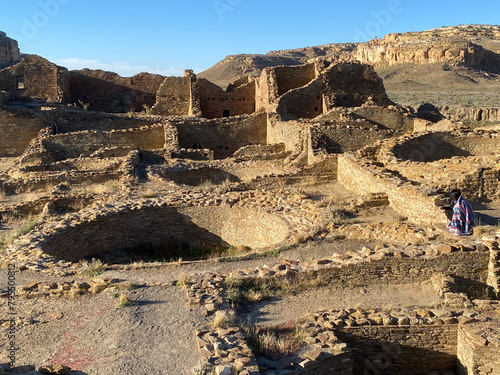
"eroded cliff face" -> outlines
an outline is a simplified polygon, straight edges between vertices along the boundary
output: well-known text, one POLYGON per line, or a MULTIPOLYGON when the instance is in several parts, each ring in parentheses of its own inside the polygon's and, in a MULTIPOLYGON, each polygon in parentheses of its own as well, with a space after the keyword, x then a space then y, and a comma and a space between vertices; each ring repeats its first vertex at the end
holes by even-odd
POLYGON ((500 72, 500 27, 487 25, 466 25, 462 26, 447 27, 420 32, 397 33, 389 34, 381 39, 374 39, 365 43, 353 43, 333 44, 289 50, 272 51, 265 55, 237 55, 228 57, 203 73, 199 76, 219 83, 225 80, 226 84, 237 78, 247 75, 258 76, 265 66, 288 65, 296 65, 321 60, 328 62, 359 62, 373 65, 377 68, 393 66, 401 64, 422 64, 445 63, 452 65, 463 65, 474 68, 478 67, 500 72))
POLYGON ((4 32, 0 32, 0 69, 5 67, 16 63, 20 61, 20 52, 17 41, 10 38, 4 32))

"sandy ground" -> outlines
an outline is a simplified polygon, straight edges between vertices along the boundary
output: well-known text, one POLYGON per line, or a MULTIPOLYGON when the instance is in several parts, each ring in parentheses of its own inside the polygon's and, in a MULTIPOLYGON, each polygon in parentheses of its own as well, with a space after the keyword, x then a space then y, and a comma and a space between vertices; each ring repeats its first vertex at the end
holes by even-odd
POLYGON ((369 309, 376 308, 401 308, 414 306, 427 307, 440 300, 430 283, 421 284, 387 285, 370 285, 352 288, 332 286, 281 298, 274 298, 253 304, 248 312, 240 317, 242 321, 254 324, 269 326, 276 325, 287 322, 301 316, 323 310, 355 308, 369 309))
MULTIPOLYGON (((80 297, 74 300, 64 299, 19 300, 18 316, 25 320, 32 319, 32 323, 17 328, 16 341, 19 348, 17 355, 17 364, 35 364, 37 367, 46 362, 63 363, 88 375, 117 374, 192 374, 191 369, 199 363, 199 356, 195 343, 195 329, 206 322, 197 309, 191 310, 185 301, 185 296, 179 287, 151 287, 137 289, 130 292, 130 298, 137 303, 130 307, 118 308, 118 301, 106 293, 90 297, 80 297)), ((0 363, 8 361, 5 357, 7 339, 0 341, 0 363)))

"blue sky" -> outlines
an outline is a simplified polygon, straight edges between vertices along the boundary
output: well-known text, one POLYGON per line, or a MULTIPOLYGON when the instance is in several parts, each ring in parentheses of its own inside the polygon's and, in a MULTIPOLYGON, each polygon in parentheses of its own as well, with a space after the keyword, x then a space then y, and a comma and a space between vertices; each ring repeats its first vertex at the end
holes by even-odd
POLYGON ((109 70, 128 76, 144 71, 168 75, 181 75, 184 69, 194 69, 196 73, 203 71, 230 54, 247 53, 266 53, 272 50, 288 49, 340 42, 366 41, 375 35, 380 37, 393 32, 418 31, 444 26, 463 24, 498 24, 500 20, 500 3, 496 0, 459 1, 437 0, 376 0, 372 1, 340 0, 140 0, 0 0, 0 29, 18 41, 22 52, 40 55, 60 65, 73 69, 88 68, 109 70))

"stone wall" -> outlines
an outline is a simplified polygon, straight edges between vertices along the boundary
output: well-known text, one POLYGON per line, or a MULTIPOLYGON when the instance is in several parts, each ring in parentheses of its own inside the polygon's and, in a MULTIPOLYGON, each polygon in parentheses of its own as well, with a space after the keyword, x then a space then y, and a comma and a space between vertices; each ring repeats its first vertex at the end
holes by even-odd
POLYGON ((179 147, 190 149, 200 149, 207 148, 213 150, 216 158, 222 158, 229 157, 240 148, 252 144, 266 144, 267 138, 267 115, 263 113, 258 114, 233 117, 228 119, 200 120, 189 120, 172 122, 177 126, 179 141, 179 147))
POLYGON ((281 96, 287 92, 304 86, 308 84, 316 78, 316 68, 315 64, 307 64, 298 66, 287 66, 271 67, 265 68, 262 72, 257 85, 256 106, 256 111, 274 112, 276 107, 276 100, 281 96))
POLYGON ((457 340, 457 325, 428 326, 390 326, 348 327, 335 331, 336 336, 350 348, 354 349, 353 355, 353 374, 406 374, 410 375, 427 374, 434 372, 452 371, 456 369, 457 358, 456 354, 457 340))
POLYGON ((496 374, 500 374, 500 339, 499 341, 500 328, 497 321, 487 323, 473 323, 460 326, 458 332, 458 341, 457 354, 459 363, 458 370, 458 375, 468 375, 472 374, 477 375, 496 374))
POLYGON ((339 63, 333 65, 322 74, 323 82, 325 87, 324 92, 324 111, 326 112, 335 107, 359 107, 366 103, 382 106, 386 106, 392 104, 386 94, 382 79, 376 73, 372 66, 356 63, 339 63))
POLYGON ((61 160, 83 156, 87 157, 102 148, 109 147, 114 147, 123 148, 120 155, 114 156, 122 156, 127 153, 131 149, 135 148, 156 149, 163 148, 165 142, 163 125, 156 125, 154 126, 123 130, 114 130, 109 132, 91 131, 84 131, 50 136, 42 140, 43 147, 53 156, 55 160, 61 160))
POLYGON ((34 117, 29 111, 9 110, 0 107, 0 157, 11 156, 18 156, 22 154, 33 138, 36 138, 39 132, 43 127, 43 123, 41 119, 34 117))
POLYGON ((153 113, 155 114, 167 116, 174 115, 180 116, 181 115, 187 116, 190 114, 191 102, 191 91, 192 79, 188 75, 183 77, 166 77, 156 93, 156 103, 153 108, 153 113))
POLYGON ((346 125, 344 123, 337 125, 315 125, 311 128, 312 146, 316 152, 322 151, 326 153, 341 153, 358 150, 377 141, 391 137, 393 133, 389 131, 372 129, 368 129, 365 127, 361 127, 357 124, 353 125, 346 125))
POLYGON ((294 118, 315 118, 323 113, 323 94, 324 88, 322 79, 318 78, 309 83, 305 86, 285 93, 279 98, 276 112, 282 116, 294 118))
POLYGON ((307 141, 309 138, 310 124, 294 120, 288 121, 282 120, 280 116, 273 115, 269 115, 268 121, 267 140, 267 144, 284 144, 287 151, 297 152, 306 150, 307 146, 307 141))
POLYGON ((308 84, 316 78, 316 67, 314 63, 297 66, 288 66, 276 67, 274 70, 276 79, 277 87, 277 97, 281 96, 289 91, 302 87, 308 84))
POLYGON ((117 252, 128 249, 159 249, 167 258, 169 249, 183 249, 188 257, 190 250, 200 247, 239 245, 259 247, 283 241, 289 234, 288 226, 278 217, 244 208, 214 207, 199 208, 151 207, 121 207, 122 211, 99 218, 93 218, 73 228, 69 226, 63 233, 47 240, 42 246, 43 251, 59 258, 74 261, 87 257, 102 255, 108 252, 117 252))
POLYGON ((85 69, 77 71, 71 71, 70 88, 71 103, 88 103, 91 110, 102 111, 116 113, 125 113, 131 111, 142 111, 144 105, 151 107, 155 104, 156 98, 156 94, 165 77, 160 75, 144 73, 141 73, 132 77, 122 77, 115 73, 107 72, 100 70, 94 70, 85 69))
POLYGON ((401 110, 396 107, 392 107, 388 108, 379 106, 365 106, 353 109, 352 113, 357 117, 368 120, 384 128, 392 129, 392 130, 404 132, 412 132, 414 129, 414 120, 401 110))
POLYGON ((437 223, 441 224, 445 222, 446 218, 436 205, 433 197, 428 195, 423 191, 409 182, 405 182, 389 171, 363 160, 357 158, 351 153, 339 155, 338 179, 345 187, 359 194, 380 193, 384 193, 388 196, 391 207, 397 212, 403 216, 416 223, 426 224, 433 223, 437 223))
POLYGON ((205 79, 198 79, 200 100, 202 116, 209 119, 224 117, 244 115, 245 114, 251 114, 255 112, 255 102, 256 82, 252 81, 244 85, 235 88, 230 92, 224 91, 218 86, 205 79))
POLYGON ((436 133, 426 133, 422 135, 416 135, 397 145, 393 149, 394 156, 402 161, 406 160, 422 162, 430 162, 442 159, 449 159, 456 156, 483 156, 488 155, 499 150, 498 141, 496 138, 485 137, 481 134, 471 132, 466 135, 462 134, 436 133))
POLYGON ((70 77, 67 69, 56 65, 41 57, 34 55, 28 55, 15 65, 4 69, 0 71, 0 86, 1 90, 8 91, 12 94, 14 99, 22 100, 39 99, 49 102, 67 102, 69 99, 70 77))
POLYGON ((79 110, 75 109, 59 109, 42 110, 41 115, 45 124, 51 127, 54 134, 75 132, 88 130, 105 131, 136 128, 157 123, 159 119, 153 116, 131 117, 125 115, 104 113, 100 112, 79 110))

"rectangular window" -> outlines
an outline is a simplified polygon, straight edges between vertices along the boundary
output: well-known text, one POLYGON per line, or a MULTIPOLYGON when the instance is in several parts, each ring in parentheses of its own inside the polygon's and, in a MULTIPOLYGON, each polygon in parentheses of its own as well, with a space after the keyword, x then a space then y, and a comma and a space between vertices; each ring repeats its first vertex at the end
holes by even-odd
POLYGON ((23 89, 25 88, 24 81, 24 77, 22 76, 18 76, 17 79, 17 89, 23 89))

